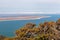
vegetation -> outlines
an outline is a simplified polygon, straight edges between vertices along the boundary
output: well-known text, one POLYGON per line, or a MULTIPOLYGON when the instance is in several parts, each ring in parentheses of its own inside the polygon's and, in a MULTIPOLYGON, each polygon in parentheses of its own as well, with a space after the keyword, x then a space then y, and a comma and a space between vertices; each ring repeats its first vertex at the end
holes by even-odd
POLYGON ((36 24, 30 23, 26 24, 24 27, 17 30, 16 30, 15 34, 16 32, 16 36, 12 38, 4 37, 5 36, 0 36, 0 40, 60 40, 60 19, 59 19, 55 22, 52 21, 48 22, 44 22, 42 25, 42 23, 38 25, 38 26, 37 28, 36 24))

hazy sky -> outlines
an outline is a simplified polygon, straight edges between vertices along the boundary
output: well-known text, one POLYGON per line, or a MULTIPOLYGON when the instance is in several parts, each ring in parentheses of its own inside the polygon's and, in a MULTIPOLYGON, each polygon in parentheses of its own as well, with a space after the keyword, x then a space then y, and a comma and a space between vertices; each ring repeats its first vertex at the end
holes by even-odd
POLYGON ((14 13, 21 12, 57 12, 55 13, 60 12, 60 0, 0 0, 0 14, 3 13, 7 13, 5 12, 11 13, 9 12, 13 13, 14 11, 14 13))

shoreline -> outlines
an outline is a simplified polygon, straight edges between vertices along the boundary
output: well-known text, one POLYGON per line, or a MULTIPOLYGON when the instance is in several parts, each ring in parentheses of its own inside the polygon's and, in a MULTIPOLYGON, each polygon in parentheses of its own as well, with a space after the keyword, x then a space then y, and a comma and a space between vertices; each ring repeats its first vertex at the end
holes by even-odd
POLYGON ((34 20, 38 19, 51 17, 52 16, 21 16, 17 17, 10 17, 0 18, 0 21, 7 21, 18 20, 34 20))

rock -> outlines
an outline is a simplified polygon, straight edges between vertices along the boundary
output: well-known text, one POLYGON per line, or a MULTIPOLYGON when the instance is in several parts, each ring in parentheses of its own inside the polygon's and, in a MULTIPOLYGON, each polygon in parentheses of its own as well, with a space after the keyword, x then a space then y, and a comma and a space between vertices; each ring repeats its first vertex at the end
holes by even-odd
POLYGON ((59 18, 56 22, 57 25, 60 25, 60 20, 59 18))
POLYGON ((25 27, 29 28, 33 28, 37 25, 32 23, 27 23, 25 26, 25 27))
POLYGON ((0 36, 0 40, 4 40, 6 37, 1 35, 0 36))

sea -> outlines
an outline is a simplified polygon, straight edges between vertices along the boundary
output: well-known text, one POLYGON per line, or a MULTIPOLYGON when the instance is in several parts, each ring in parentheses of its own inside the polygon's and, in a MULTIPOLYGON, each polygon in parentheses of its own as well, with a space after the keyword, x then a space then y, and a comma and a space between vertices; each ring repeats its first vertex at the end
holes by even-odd
MULTIPOLYGON (((20 29, 20 28, 24 27, 25 24, 30 23, 35 23, 37 26, 41 23, 43 23, 47 21, 49 22, 50 21, 55 21, 55 22, 60 18, 60 14, 36 14, 38 15, 34 14, 36 15, 33 14, 32 16, 50 16, 52 17, 38 19, 32 20, 18 20, 6 21, 0 21, 0 35, 2 35, 8 37, 13 37, 17 34, 15 34, 16 30, 20 29)), ((12 15, 6 14, 2 15, 4 14, 1 14, 0 18, 4 17, 8 17, 6 15, 11 16, 11 15, 15 17, 16 16, 22 16, 22 15, 17 15, 19 14, 16 15, 12 14, 14 15, 10 14, 12 15)), ((27 16, 28 15, 24 15, 23 16, 27 16)))

